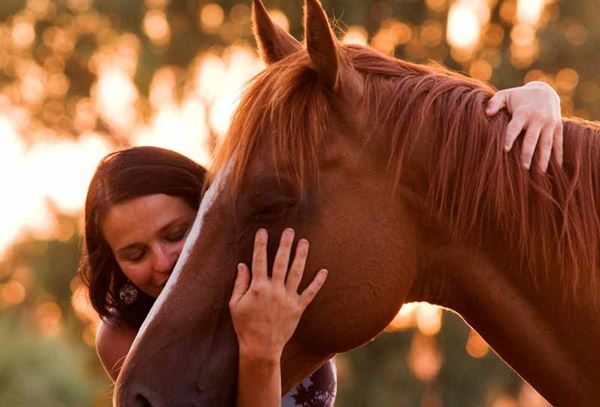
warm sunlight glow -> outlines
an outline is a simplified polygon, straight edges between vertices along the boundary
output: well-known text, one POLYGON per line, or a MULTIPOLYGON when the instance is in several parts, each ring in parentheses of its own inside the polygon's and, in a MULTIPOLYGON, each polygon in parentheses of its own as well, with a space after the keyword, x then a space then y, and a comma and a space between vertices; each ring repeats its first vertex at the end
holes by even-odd
POLYGON ((566 92, 571 92, 578 86, 579 82, 579 77, 578 73, 574 69, 568 68, 564 68, 557 73, 556 78, 556 85, 561 91, 566 92))
POLYGON ((264 64, 252 49, 246 46, 235 45, 228 48, 221 58, 213 54, 207 54, 201 58, 195 82, 197 96, 211 107, 208 111, 208 120, 209 128, 221 137, 226 133, 233 113, 239 101, 239 97, 245 83, 264 68, 264 64))
POLYGON ((436 306, 422 302, 416 312, 416 318, 417 326, 420 332, 425 335, 430 336, 436 335, 440 331, 442 323, 442 309, 436 306))
POLYGON ((513 398, 507 395, 503 394, 497 396, 496 397, 493 402, 492 401, 491 407, 519 407, 519 405, 517 401, 513 398))
POLYGON ((408 365, 413 375, 419 380, 426 383, 432 381, 437 375, 442 365, 443 359, 442 355, 437 348, 435 337, 426 336, 418 333, 413 336, 410 350, 407 356, 408 365))
MULTIPOLYGON (((600 29, 594 22, 600 0, 425 0, 305 3, 263 0, 273 23, 296 38, 302 49, 289 58, 266 66, 258 54, 259 44, 278 46, 269 29, 255 26, 252 0, 137 0, 0 0, 0 196, 0 344, 0 367, 19 379, 8 389, 18 396, 32 396, 22 405, 34 405, 40 389, 60 389, 44 393, 44 405, 111 405, 112 388, 97 358, 95 342, 101 322, 85 283, 86 229, 85 204, 90 181, 101 159, 112 153, 141 146, 154 146, 176 151, 209 169, 227 133, 245 90, 274 78, 273 95, 249 94, 252 109, 300 120, 309 130, 343 136, 350 132, 369 138, 374 126, 391 129, 371 138, 403 159, 407 137, 392 137, 409 127, 404 116, 435 85, 434 99, 411 119, 429 124, 432 108, 452 116, 452 105, 466 114, 463 93, 487 101, 490 89, 508 89, 533 81, 547 82, 560 97, 561 114, 594 120, 600 119, 600 72, 596 64, 600 29), (306 51, 309 39, 324 44, 330 29, 339 42, 337 56, 327 47, 306 51), (285 102, 287 91, 300 94, 296 105, 273 107, 269 103, 285 102), (337 57, 338 79, 332 90, 324 66, 335 68, 337 57), (317 123, 322 117, 306 117, 315 106, 334 121, 317 123), (329 25, 312 13, 322 3, 329 25), (339 109, 342 98, 356 94, 348 109, 339 109), (464 87, 446 71, 470 77, 464 87), (34 377, 26 377, 31 363, 39 370, 34 377), (346 92, 342 85, 363 85, 346 92), (350 129, 342 115, 350 115, 350 129)), ((493 321, 463 321, 458 315, 425 301, 400 305, 402 294, 373 312, 385 316, 384 334, 374 338, 382 321, 376 317, 366 322, 365 333, 346 340, 348 345, 374 341, 373 345, 335 357, 336 368, 344 388, 340 400, 383 407, 409 403, 423 407, 443 407, 452 398, 460 403, 496 407, 550 407, 546 401, 507 366, 485 340, 495 345, 493 321), (376 366, 383 376, 366 382, 376 366), (400 393, 394 393, 394 382, 407 384, 400 393), (454 386, 458 381, 472 382, 470 386, 454 386), (484 340, 474 329, 486 334, 484 340)), ((429 185, 432 198, 452 220, 457 196, 443 193, 450 187, 429 185)), ((421 292, 404 284, 413 298, 427 298, 432 302, 444 294, 433 284, 421 292)), ((12 403, 0 392, 0 407, 12 403)), ((254 131, 271 132, 269 123, 254 131)), ((322 141, 321 134, 312 134, 313 141, 322 141)), ((414 256, 407 257, 407 265, 414 266, 414 256)), ((400 280, 414 283, 412 274, 400 280)), ((393 171, 393 162, 380 168, 393 171)))
POLYGON ((198 100, 188 100, 181 106, 173 104, 163 106, 156 114, 149 125, 137 129, 132 138, 132 145, 151 145, 171 149, 188 156, 206 167, 210 162, 210 154, 207 144, 208 134, 206 130, 205 106, 198 100))
POLYGON ((413 303, 404 304, 396 316, 388 326, 385 332, 390 332, 399 331, 415 327, 423 334, 429 336, 434 336, 440 331, 442 324, 442 309, 434 305, 424 302, 417 302, 413 303))
POLYGON ((9 244, 25 229, 30 230, 38 238, 51 238, 61 233, 50 212, 49 203, 62 213, 76 215, 82 208, 88 183, 100 158, 110 150, 105 139, 98 134, 92 133, 83 134, 78 140, 60 138, 49 132, 41 132, 35 136, 36 143, 26 148, 11 122, 0 116, 0 132, 3 136, 0 152, 0 172, 7 174, 19 174, 18 177, 5 176, 0 178, 0 190, 9 191, 11 199, 3 201, 3 209, 0 213, 0 257, 9 244))
POLYGON ((86 288, 83 285, 78 277, 74 277, 71 282, 70 285, 72 293, 71 300, 71 305, 78 318, 86 324, 82 337, 85 343, 90 347, 94 347, 96 334, 100 321, 99 316, 93 308, 89 299, 86 288))
MULTIPOLYGON (((81 212, 90 179, 100 158, 116 148, 108 143, 106 136, 93 131, 100 120, 132 145, 155 145, 181 152, 205 166, 210 164, 211 152, 227 130, 244 84, 265 66, 253 49, 245 45, 232 45, 221 53, 207 53, 197 59, 194 80, 184 89, 179 89, 178 71, 171 67, 164 67, 156 72, 149 88, 150 116, 144 119, 140 117, 140 96, 132 78, 136 70, 139 42, 134 36, 122 35, 114 46, 101 48, 91 59, 90 66, 99 76, 92 89, 91 98, 80 98, 73 108, 73 127, 80 132, 78 137, 68 137, 48 129, 35 131, 30 139, 35 141, 25 146, 21 135, 12 119, 22 120, 28 112, 5 107, 6 116, 0 115, 0 133, 3 137, 0 152, 0 170, 4 173, 19 173, 20 177, 0 177, 0 188, 15 198, 6 201, 0 214, 0 259, 12 242, 24 231, 29 231, 38 239, 69 239, 74 232, 58 225, 52 211, 78 216, 81 212)), ((40 67, 30 64, 21 66, 22 73, 21 91, 27 104, 40 105, 48 93, 58 96, 68 90, 69 82, 63 75, 48 78, 40 67)))
POLYGON ((31 178, 38 180, 35 184, 39 189, 39 193, 48 198, 64 213, 75 215, 82 208, 89 182, 100 158, 110 151, 106 141, 99 135, 91 133, 82 136, 76 141, 48 138, 35 144, 29 152, 27 160, 31 178))
POLYGON ((446 0, 425 0, 425 3, 427 7, 433 11, 437 12, 441 12, 446 8, 447 4, 446 0))
POLYGON ((469 2, 459 1, 451 6, 448 17, 447 38, 449 44, 454 47, 466 49, 470 49, 475 48, 478 43, 480 34, 480 23, 474 8, 470 6, 469 2))
MULTIPOLYGON (((11 197, 11 199, 4 199, 0 213, 0 254, 0 258, 3 257, 5 251, 18 234, 30 209, 28 200, 28 189, 20 177, 8 176, 0 176, 0 190, 5 191, 6 195, 11 197)), ((24 168, 24 161, 25 147, 16 131, 14 124, 5 117, 0 114, 0 133, 2 136, 2 148, 0 148, 0 174, 19 174, 23 172, 24 168)))
POLYGON ((40 329, 43 335, 47 337, 55 337, 58 335, 60 328, 60 324, 62 317, 62 312, 59 306, 53 302, 46 302, 37 306, 35 310, 35 315, 40 329))
POLYGON ((125 131, 131 128, 134 124, 137 118, 137 110, 135 104, 138 99, 138 92, 130 77, 122 70, 115 67, 106 66, 101 68, 95 94, 96 108, 100 115, 105 121, 119 130, 125 131))
POLYGON ((166 15, 162 10, 149 10, 144 17, 143 24, 143 31, 153 43, 158 46, 164 46, 170 41, 171 31, 166 15))
POLYGON ((35 30, 32 22, 26 19, 20 18, 16 19, 13 25, 11 35, 11 39, 14 46, 19 49, 25 49, 30 47, 33 43, 35 39, 35 30))
POLYGON ((476 358, 481 358, 485 356, 489 351, 489 347, 485 341, 474 331, 472 330, 470 334, 465 347, 467 352, 471 357, 476 358))
POLYGON ((0 286, 0 299, 4 304, 9 305, 15 305, 20 303, 24 301, 26 297, 26 290, 22 283, 15 280, 13 280, 1 285, 0 286))
POLYGON ((342 40, 343 44, 353 44, 365 46, 368 44, 368 33, 366 29, 360 26, 351 26, 346 32, 342 40))
POLYGON ((480 80, 487 81, 491 79, 493 71, 492 65, 488 61, 480 59, 473 62, 469 68, 469 72, 472 77, 480 80))
POLYGON ((412 27, 407 24, 391 18, 383 21, 380 29, 374 36, 371 42, 371 46, 386 54, 393 55, 395 51, 396 47, 407 44, 413 37, 412 27))
POLYGON ((552 407, 532 386, 525 382, 524 382, 520 392, 519 391, 518 400, 520 406, 535 407, 552 407))
POLYGON ((219 30, 223 23, 225 17, 224 12, 222 8, 219 4, 214 3, 210 3, 202 6, 199 13, 199 20, 200 26, 202 30, 208 33, 215 33, 219 30))
POLYGON ((546 2, 546 0, 517 0, 517 21, 520 23, 524 23, 530 25, 536 25, 539 21, 546 2))
POLYGON ((414 326, 415 325, 416 317, 415 315, 420 303, 408 303, 403 305, 398 313, 386 329, 386 332, 391 332, 404 330, 414 326))
POLYGON ((71 305, 79 319, 85 322, 93 322, 97 320, 98 316, 96 312, 93 308, 89 299, 87 295, 87 291, 84 285, 80 282, 78 278, 74 278, 76 282, 71 284, 73 293, 71 297, 71 305))

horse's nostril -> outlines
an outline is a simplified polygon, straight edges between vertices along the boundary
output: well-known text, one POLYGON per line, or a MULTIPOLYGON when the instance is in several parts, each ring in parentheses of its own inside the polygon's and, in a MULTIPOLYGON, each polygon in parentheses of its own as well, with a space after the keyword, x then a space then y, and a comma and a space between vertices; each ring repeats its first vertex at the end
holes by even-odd
POLYGON ((135 395, 135 405, 139 407, 152 407, 152 403, 142 394, 141 393, 135 395))

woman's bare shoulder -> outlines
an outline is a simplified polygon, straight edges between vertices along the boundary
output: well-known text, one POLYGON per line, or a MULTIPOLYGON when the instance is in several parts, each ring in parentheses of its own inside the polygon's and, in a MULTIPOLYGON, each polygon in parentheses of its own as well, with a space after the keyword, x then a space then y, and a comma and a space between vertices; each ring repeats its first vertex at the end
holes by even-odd
POLYGON ((96 335, 96 339, 95 343, 98 356, 103 366, 113 381, 116 380, 119 371, 136 335, 136 330, 116 318, 112 318, 101 321, 96 335))

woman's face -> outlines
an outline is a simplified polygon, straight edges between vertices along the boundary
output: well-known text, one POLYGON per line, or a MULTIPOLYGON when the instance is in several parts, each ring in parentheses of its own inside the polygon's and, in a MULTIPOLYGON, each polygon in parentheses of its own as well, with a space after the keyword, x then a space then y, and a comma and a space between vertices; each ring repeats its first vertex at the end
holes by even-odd
POLYGON ((133 199, 112 206, 101 223, 101 230, 123 272, 131 282, 147 294, 153 297, 157 297, 166 283, 182 250, 185 239, 195 219, 196 213, 183 199, 162 194, 154 194, 133 199))

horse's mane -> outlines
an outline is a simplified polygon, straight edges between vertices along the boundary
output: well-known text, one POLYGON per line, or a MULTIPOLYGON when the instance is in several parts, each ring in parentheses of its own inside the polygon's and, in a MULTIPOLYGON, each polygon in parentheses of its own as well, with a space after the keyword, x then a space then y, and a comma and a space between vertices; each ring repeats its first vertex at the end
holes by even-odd
MULTIPOLYGON (((422 66, 390 58, 364 47, 346 45, 343 49, 363 79, 365 88, 362 108, 374 115, 378 124, 378 132, 390 135, 389 168, 398 186, 412 148, 427 131, 437 134, 428 172, 431 186, 428 195, 432 212, 448 220, 457 238, 491 227, 500 232, 503 239, 521 254, 521 260, 535 276, 557 267, 566 287, 596 302, 600 292, 600 213, 600 125, 573 119, 564 121, 565 145, 565 164, 562 168, 552 161, 548 175, 523 170, 519 165, 520 148, 519 142, 510 154, 503 154, 503 144, 508 118, 504 113, 491 120, 484 113, 485 103, 494 92, 489 86, 438 66, 422 66)), ((270 66, 253 80, 242 99, 227 136, 217 153, 209 179, 222 169, 235 153, 236 157, 230 182, 232 197, 239 191, 244 172, 263 133, 271 131, 271 150, 277 171, 284 169, 295 177, 302 190, 318 181, 319 156, 326 143, 328 128, 336 119, 334 97, 320 82, 306 52, 297 52, 270 66)), ((369 141, 378 142, 376 134, 369 141)))

